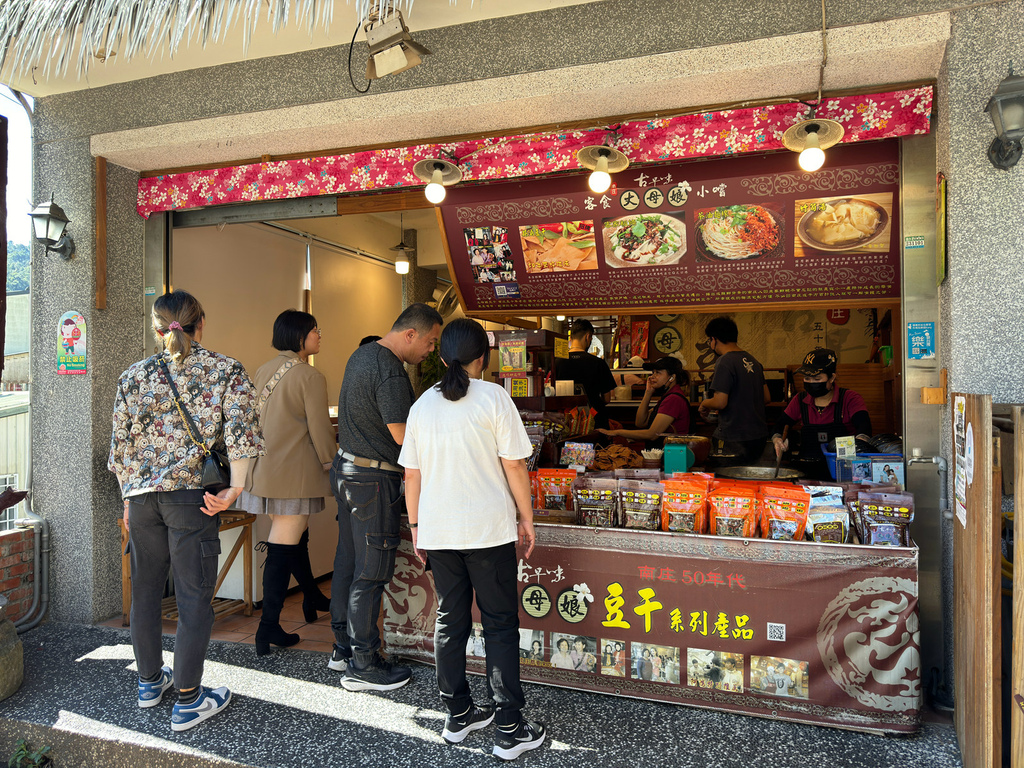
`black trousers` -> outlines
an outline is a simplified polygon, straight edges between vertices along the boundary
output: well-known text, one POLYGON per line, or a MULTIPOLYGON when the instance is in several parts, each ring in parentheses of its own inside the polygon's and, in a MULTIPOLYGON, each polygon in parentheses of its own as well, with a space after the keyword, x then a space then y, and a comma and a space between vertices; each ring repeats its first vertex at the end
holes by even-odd
POLYGON ((496 708, 496 722, 499 726, 518 724, 525 701, 519 674, 519 631, 517 573, 517 562, 514 542, 495 547, 476 550, 431 550, 428 554, 439 604, 435 629, 435 650, 436 672, 441 698, 454 716, 464 713, 473 703, 466 675, 466 648, 472 625, 472 606, 474 594, 480 611, 485 645, 487 693, 496 708))

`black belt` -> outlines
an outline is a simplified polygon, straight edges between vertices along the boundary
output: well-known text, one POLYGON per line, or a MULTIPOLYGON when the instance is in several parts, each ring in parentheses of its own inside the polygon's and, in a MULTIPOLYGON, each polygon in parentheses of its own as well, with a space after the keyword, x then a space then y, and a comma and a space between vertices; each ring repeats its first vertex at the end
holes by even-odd
POLYGON ((372 460, 354 455, 339 449, 338 453, 344 459, 359 467, 375 469, 404 474, 404 469, 400 467, 384 461, 372 460))

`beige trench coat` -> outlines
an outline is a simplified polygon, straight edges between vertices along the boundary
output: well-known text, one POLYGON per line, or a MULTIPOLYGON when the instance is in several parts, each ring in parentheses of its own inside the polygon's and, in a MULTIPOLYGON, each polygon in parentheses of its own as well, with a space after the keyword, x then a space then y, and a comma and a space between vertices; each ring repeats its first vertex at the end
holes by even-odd
MULTIPOLYGON (((332 462, 337 450, 335 430, 329 418, 325 375, 306 363, 298 362, 280 379, 269 398, 260 420, 267 453, 257 459, 251 467, 246 486, 248 492, 259 497, 285 499, 317 498, 331 495, 329 471, 323 469, 323 464, 332 462)), ((261 395, 267 383, 287 360, 299 357, 294 352, 284 351, 260 367, 253 378, 256 392, 261 395)))

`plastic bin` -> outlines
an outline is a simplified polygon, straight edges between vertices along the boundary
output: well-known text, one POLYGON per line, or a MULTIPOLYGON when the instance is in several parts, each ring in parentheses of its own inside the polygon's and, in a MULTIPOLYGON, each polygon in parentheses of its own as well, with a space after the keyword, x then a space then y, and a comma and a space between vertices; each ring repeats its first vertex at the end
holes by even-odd
MULTIPOLYGON (((859 453, 855 458, 874 459, 885 459, 903 461, 904 459, 902 455, 889 453, 859 453)), ((825 457, 832 479, 835 480, 837 476, 837 454, 829 452, 823 449, 823 453, 825 457)))

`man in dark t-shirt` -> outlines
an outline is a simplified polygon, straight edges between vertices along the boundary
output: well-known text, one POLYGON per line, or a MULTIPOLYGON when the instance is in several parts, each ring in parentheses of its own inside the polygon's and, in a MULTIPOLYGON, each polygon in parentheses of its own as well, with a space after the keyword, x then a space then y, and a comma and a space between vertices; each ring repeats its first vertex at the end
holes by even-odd
POLYGON ((572 380, 582 387, 592 408, 597 412, 595 427, 607 429, 609 425, 607 406, 616 383, 606 362, 588 352, 594 336, 594 326, 585 318, 573 322, 572 326, 569 358, 556 361, 556 375, 559 380, 572 380))
POLYGON ((348 360, 340 393, 338 421, 339 450, 331 468, 331 483, 338 506, 339 537, 331 589, 331 621, 335 644, 328 668, 343 672, 341 683, 347 690, 393 690, 407 683, 412 671, 383 658, 379 652, 381 643, 377 625, 383 591, 393 575, 402 507, 401 485, 404 472, 397 463, 414 394, 404 364, 419 364, 432 352, 441 332, 442 318, 435 310, 423 304, 413 304, 401 314, 387 336, 359 347, 348 360))
POLYGON ((734 321, 725 317, 718 317, 709 322, 705 330, 709 347, 719 356, 715 364, 711 385, 714 394, 700 403, 699 412, 706 417, 712 411, 718 411, 718 425, 713 436, 728 444, 727 450, 737 449, 741 463, 756 462, 764 452, 768 430, 765 415, 765 404, 769 399, 761 364, 749 353, 738 347, 738 330, 734 321))

